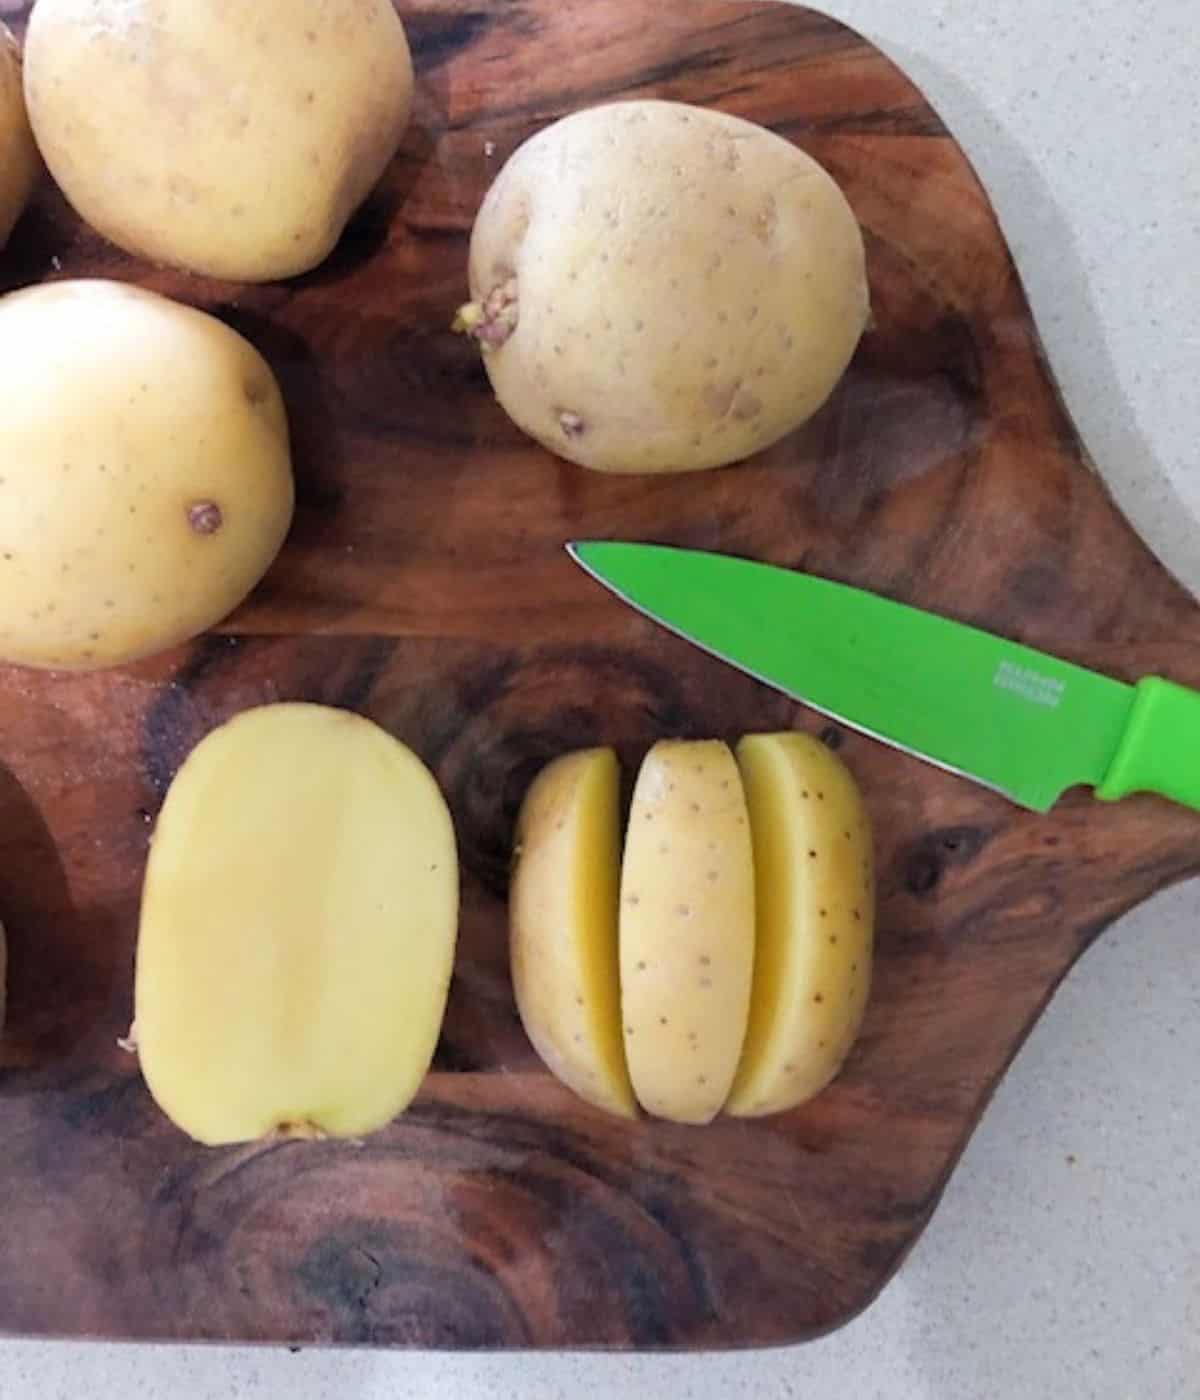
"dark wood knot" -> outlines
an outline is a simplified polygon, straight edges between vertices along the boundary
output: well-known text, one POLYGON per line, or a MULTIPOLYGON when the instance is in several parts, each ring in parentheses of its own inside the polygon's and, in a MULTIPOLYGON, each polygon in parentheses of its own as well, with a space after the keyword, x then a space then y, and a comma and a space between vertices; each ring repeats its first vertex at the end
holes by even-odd
POLYGON ((955 826, 929 832, 910 846, 904 860, 904 886, 913 895, 924 896, 932 893, 938 886, 947 867, 967 864, 977 856, 990 838, 990 832, 971 826, 955 826))

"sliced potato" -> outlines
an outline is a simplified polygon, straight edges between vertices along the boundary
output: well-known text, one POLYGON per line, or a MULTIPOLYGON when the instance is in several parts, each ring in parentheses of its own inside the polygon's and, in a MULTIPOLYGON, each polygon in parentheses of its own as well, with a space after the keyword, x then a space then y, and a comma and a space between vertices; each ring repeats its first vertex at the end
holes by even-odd
POLYGON ((721 1110, 737 1067, 746 1030, 754 951, 754 878, 747 810, 736 763, 725 743, 669 741, 654 746, 642 765, 634 793, 621 879, 620 962, 623 1025, 627 1060, 636 1097, 650 1113, 681 1122, 707 1123, 721 1110))
POLYGON ((410 1103, 429 1067, 442 1022, 456 939, 458 884, 455 838, 449 813, 433 777, 414 754, 371 722, 349 713, 313 705, 284 704, 247 711, 207 736, 189 756, 170 788, 155 831, 143 892, 135 987, 136 1039, 143 1072, 156 1102, 180 1128, 205 1144, 222 1144, 271 1136, 359 1136, 384 1125, 410 1103))
POLYGON ((736 750, 750 814, 756 876, 757 946, 748 1034, 726 1111, 741 1117, 782 1112, 816 1095, 839 1071, 857 1035, 869 993, 873 939, 874 905, 871 832, 859 791, 846 765, 824 744, 799 732, 745 737, 736 750))
POLYGON ((571 753, 551 763, 531 785, 518 820, 516 862, 510 891, 511 963, 517 1006, 530 1041, 552 1072, 585 1100, 620 1116, 633 1117, 636 1111, 620 1031, 617 938, 617 901, 620 855, 617 758, 610 748, 571 753))

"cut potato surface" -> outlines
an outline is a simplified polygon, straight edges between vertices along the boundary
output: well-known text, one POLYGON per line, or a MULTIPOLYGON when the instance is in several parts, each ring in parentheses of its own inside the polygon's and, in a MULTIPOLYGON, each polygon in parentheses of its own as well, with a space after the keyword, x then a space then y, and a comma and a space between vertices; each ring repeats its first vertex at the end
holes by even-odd
POLYGON ((623 1026, 627 1060, 636 1097, 650 1113, 681 1122, 708 1123, 721 1109, 733 1080, 746 1031, 754 951, 754 876, 747 811, 737 766, 727 745, 716 741, 668 741, 654 746, 642 765, 634 793, 621 878, 620 963, 623 1026))
POLYGON ((428 1069, 442 1023, 456 940, 458 897, 457 856, 450 814, 433 777, 412 752, 368 720, 341 710, 287 703, 246 711, 206 737, 190 755, 169 789, 156 829, 145 879, 137 955, 134 1022, 141 1065, 153 1097, 177 1126, 207 1145, 254 1140, 273 1134, 359 1136, 382 1126, 410 1102, 428 1069))
POLYGON ((814 1096, 838 1073, 858 1033, 869 993, 873 937, 874 903, 871 832, 859 791, 847 767, 823 743, 799 732, 745 737, 736 750, 750 814, 756 876, 757 946, 748 1035, 726 1111, 742 1117, 782 1112, 814 1096))
POLYGON ((532 1045, 552 1072, 586 1101, 621 1116, 632 1117, 636 1112, 620 1030, 617 933, 617 905, 620 853, 617 758, 611 749, 595 749, 567 755, 551 763, 534 781, 523 804, 517 826, 517 853, 510 893, 511 963, 517 1007, 532 1045))

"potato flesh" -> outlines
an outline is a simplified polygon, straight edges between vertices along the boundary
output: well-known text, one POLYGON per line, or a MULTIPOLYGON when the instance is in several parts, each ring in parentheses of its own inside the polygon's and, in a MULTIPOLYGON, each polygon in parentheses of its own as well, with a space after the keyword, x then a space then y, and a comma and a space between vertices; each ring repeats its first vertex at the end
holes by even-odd
POLYGON ((26 35, 26 85, 30 114, 47 165, 79 215, 113 242, 140 256, 229 280, 263 281, 294 276, 317 265, 330 253, 351 214, 379 180, 400 144, 411 111, 412 69, 405 31, 389 0, 37 0, 26 35))
POLYGON ((726 1112, 741 1117, 781 1112, 813 1097, 837 1075, 858 1033, 870 989, 874 908, 871 832, 857 786, 845 765, 825 745, 805 734, 788 733, 745 737, 736 750, 750 813, 756 875, 757 949, 748 1033, 726 1112))
POLYGON ((620 854, 617 759, 612 749, 594 749, 564 756, 547 766, 531 786, 518 819, 517 856, 510 893, 511 959, 515 995, 522 1022, 535 1049, 554 1074, 584 1100, 615 1114, 630 1118, 636 1113, 620 1031, 617 938, 617 902, 620 854))
POLYGON ((559 455, 596 469, 623 472, 698 470, 737 461, 773 443, 815 413, 841 377, 865 326, 869 309, 862 233, 839 187, 817 163, 781 137, 741 119, 676 103, 641 101, 610 104, 572 115, 534 136, 506 164, 485 198, 473 231, 469 287, 477 304, 513 278, 518 301, 517 328, 501 346, 484 350, 485 363, 500 402, 519 427, 559 455))
POLYGON ((171 647, 220 621, 244 599, 276 556, 292 520, 293 494, 288 427, 281 397, 271 369, 247 341, 211 316, 132 286, 102 281, 67 281, 35 287, 0 298, 0 382, 6 387, 0 441, 5 485, 0 497, 0 553, 5 587, 0 599, 0 657, 23 664, 72 670, 116 665, 171 647), (192 515, 196 508, 217 507, 220 527, 208 529, 192 515))
POLYGON ((622 1014, 626 1056, 636 1097, 649 1112, 678 1122, 707 1123, 718 1113, 725 1100, 739 1060, 746 1029, 754 954, 754 878, 747 813, 737 766, 726 744, 715 741, 667 741, 654 746, 642 764, 633 798, 621 878, 620 959, 622 1014))
POLYGON ((26 113, 22 82, 22 72, 19 48, 10 30, 0 20, 0 250, 4 246, 32 191, 38 168, 38 156, 26 113))
POLYGON ((272 1134, 359 1136, 382 1126, 410 1103, 429 1067, 444 1013, 456 939, 458 898, 457 860, 452 820, 432 775, 409 750, 364 718, 319 706, 291 704, 249 710, 212 733, 193 751, 172 784, 156 827, 144 885, 136 967, 135 1024, 141 1067, 156 1102, 179 1127, 206 1145, 255 1140, 272 1134))

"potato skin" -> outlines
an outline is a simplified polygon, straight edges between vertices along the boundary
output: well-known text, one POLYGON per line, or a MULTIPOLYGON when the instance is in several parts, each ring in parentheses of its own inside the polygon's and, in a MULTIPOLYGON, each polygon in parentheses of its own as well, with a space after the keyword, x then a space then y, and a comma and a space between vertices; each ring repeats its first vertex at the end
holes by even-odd
POLYGON ((4 247, 32 191, 39 166, 38 156, 25 109, 20 51, 14 36, 4 23, 0 21, 0 248, 4 247))
POLYGON ((869 304, 862 233, 839 187, 815 161, 784 139, 756 125, 722 113, 661 101, 632 101, 597 107, 566 117, 529 140, 509 159, 486 196, 473 230, 469 275, 473 306, 498 313, 503 335, 487 337, 495 318, 470 327, 483 345, 486 367, 501 404, 522 429, 558 455, 592 468, 617 472, 663 472, 708 469, 743 459, 785 436, 820 408, 844 372, 868 320, 869 304))
POLYGON ((752 1117, 783 1112, 815 1096, 838 1074, 859 1033, 871 985, 875 908, 872 834, 869 819, 855 780, 844 762, 814 735, 790 732, 747 736, 738 745, 737 758, 747 799, 754 850, 757 919, 755 969, 747 1037, 725 1112, 735 1116, 752 1117))
POLYGON ((706 1124, 716 1116, 727 1097, 741 1054, 747 1026, 754 957, 755 921, 753 861, 745 799, 734 756, 722 741, 675 741, 656 743, 642 762, 633 794, 621 876, 619 921, 621 1012, 629 1074, 638 1100, 651 1114, 681 1123, 706 1124))
POLYGON ((278 387, 267 363, 243 338, 214 318, 135 287, 103 281, 63 281, 20 291, 0 299, 0 381, 5 387, 5 411, 0 417, 0 454, 5 480, 0 503, 0 658, 44 668, 90 669, 121 664, 180 643, 219 621, 243 600, 273 561, 291 524, 293 493, 287 422, 278 387))
POLYGON ((30 116, 45 161, 77 213, 114 243, 148 259, 231 280, 260 281, 295 276, 323 261, 398 149, 411 112, 412 66, 403 26, 389 0, 38 0, 26 34, 25 87, 30 116))

